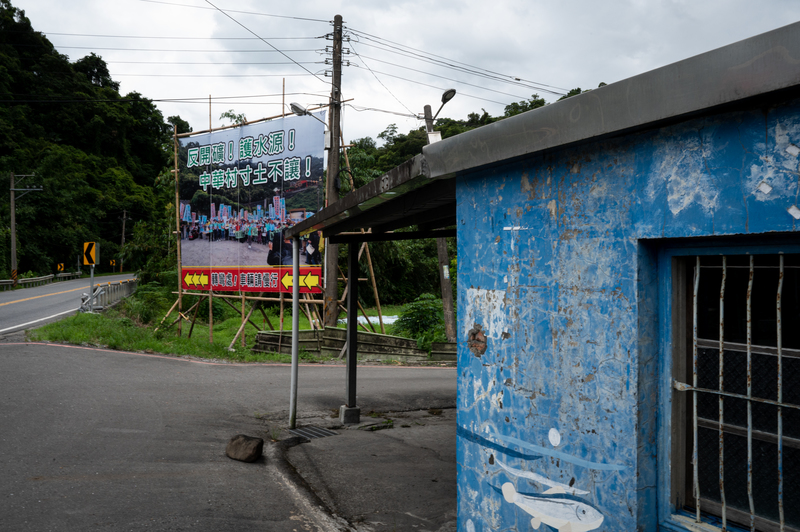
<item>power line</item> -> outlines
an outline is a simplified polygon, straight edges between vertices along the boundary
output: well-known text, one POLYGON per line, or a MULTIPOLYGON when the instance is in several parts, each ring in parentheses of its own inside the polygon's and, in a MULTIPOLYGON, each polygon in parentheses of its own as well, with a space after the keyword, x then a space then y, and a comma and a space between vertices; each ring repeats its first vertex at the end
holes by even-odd
POLYGON ((317 75, 312 73, 308 74, 299 73, 295 74, 209 74, 139 74, 117 73, 113 73, 111 77, 156 77, 179 78, 252 78, 275 77, 295 77, 312 76, 317 77, 317 75))
MULTIPOLYGON (((488 88, 484 86, 473 84, 459 80, 431 73, 382 60, 373 58, 369 59, 400 68, 447 80, 469 86, 474 87, 519 99, 524 100, 525 98, 508 93, 488 88)), ((354 50, 355 55, 363 59, 365 57, 360 55, 354 50)))
MULTIPOLYGON (((267 41, 243 24, 221 9, 216 6, 209 0, 204 0, 210 5, 241 27, 275 50, 288 59, 295 63, 309 74, 310 74, 320 81, 327 84, 324 80, 309 70, 304 66, 298 63, 292 58, 267 41)), ((144 1, 154 1, 152 0, 141 0, 144 1)))
POLYGON ((414 118, 419 120, 419 115, 415 114, 409 114, 386 110, 376 108, 356 106, 352 104, 344 104, 357 112, 372 111, 385 113, 405 117, 414 118))
MULTIPOLYGON (((261 16, 308 21, 326 23, 330 23, 330 20, 326 20, 300 17, 279 15, 256 12, 230 10, 226 10, 232 13, 234 13, 261 16)), ((175 6, 188 8, 208 10, 212 10, 212 8, 201 6, 182 4, 160 0, 139 0, 145 2, 175 6)), ((213 9, 220 10, 215 5, 213 9)))
MULTIPOLYGON (((53 46, 59 49, 82 49, 95 50, 118 51, 156 52, 193 53, 280 53, 285 56, 284 52, 276 48, 275 50, 259 50, 255 49, 243 50, 202 50, 156 49, 128 48, 97 47, 91 46, 53 46)), ((318 49, 292 49, 285 52, 318 52, 318 49)), ((20 47, 27 46, 34 46, 43 47, 43 45, 11 45, 20 47)), ((288 58, 293 62, 292 58, 288 58)))
POLYGON ((399 43, 373 35, 362 31, 349 28, 351 32, 377 42, 383 42, 388 43, 433 57, 435 57, 452 63, 456 63, 472 69, 482 70, 482 71, 509 79, 514 81, 525 82, 543 87, 547 87, 564 91, 569 91, 567 89, 517 77, 512 75, 504 74, 486 69, 434 54, 399 43))
MULTIPOLYGON (((287 65, 294 64, 296 63, 286 61, 278 62, 229 62, 225 61, 221 62, 201 62, 179 61, 105 61, 108 65, 115 64, 137 64, 160 65, 287 65)), ((318 61, 308 61, 304 62, 298 62, 301 64, 321 64, 324 62, 318 61)))
POLYGON ((530 90, 546 92, 557 95, 563 95, 563 93, 557 92, 545 87, 533 85, 527 82, 515 81, 511 81, 495 75, 486 74, 482 72, 455 65, 448 64, 440 60, 429 58, 425 56, 411 52, 406 52, 405 50, 388 48, 364 41, 362 44, 373 48, 434 65, 447 68, 459 72, 503 83, 509 84, 526 88, 530 90))
MULTIPOLYGON (((12 96, 24 97, 29 99, 16 99, 0 100, 3 103, 118 103, 143 102, 148 101, 166 103, 195 103, 207 105, 209 100, 208 96, 199 97, 139 99, 124 98, 114 99, 103 98, 91 99, 63 99, 48 97, 40 98, 36 98, 40 95, 30 94, 12 94, 12 96)), ((246 95, 211 97, 212 101, 220 101, 224 100, 239 104, 247 104, 270 105, 274 102, 245 102, 236 100, 243 99, 281 97, 283 93, 276 93, 274 94, 246 95)), ((294 93, 286 93, 285 96, 302 96, 325 97, 325 94, 302 92, 296 92, 294 93)))
MULTIPOLYGON (((497 76, 487 74, 455 65, 449 65, 441 61, 428 58, 418 54, 408 53, 385 48, 368 42, 360 43, 373 48, 406 57, 437 66, 442 66, 463 73, 512 85, 521 87, 532 90, 546 92, 557 95, 563 95, 563 93, 557 92, 544 87, 516 81, 510 81, 497 76)), ((390 62, 382 61, 391 64, 390 62)), ((374 59, 378 61, 382 60, 374 59)))
MULTIPOLYGON (((410 80, 407 78, 382 72, 374 71, 379 74, 413 83, 416 85, 424 86, 436 89, 443 92, 448 89, 425 83, 417 81, 410 80)), ((458 95, 493 103, 505 106, 509 104, 508 103, 496 101, 481 97, 467 94, 459 91, 458 95)), ((354 63, 350 65, 359 68, 363 68, 354 63)))
MULTIPOLYGON (((390 89, 380 80, 375 72, 364 62, 364 66, 372 73, 375 78, 397 102, 405 108, 409 113, 413 113, 390 89)), ((352 49, 356 56, 360 57, 354 48, 352 49)), ((352 42, 351 45, 352 48, 352 42)))
MULTIPOLYGON (((123 35, 84 34, 83 34, 36 31, 44 36, 56 35, 59 36, 69 36, 86 37, 109 38, 137 39, 158 40, 210 40, 214 41, 221 40, 232 40, 247 41, 260 40, 254 37, 197 37, 175 36, 145 36, 123 35)), ((272 40, 311 40, 324 39, 326 36, 317 36, 313 37, 268 37, 272 40)), ((3 31, 3 33, 29 33, 21 31, 3 31)))

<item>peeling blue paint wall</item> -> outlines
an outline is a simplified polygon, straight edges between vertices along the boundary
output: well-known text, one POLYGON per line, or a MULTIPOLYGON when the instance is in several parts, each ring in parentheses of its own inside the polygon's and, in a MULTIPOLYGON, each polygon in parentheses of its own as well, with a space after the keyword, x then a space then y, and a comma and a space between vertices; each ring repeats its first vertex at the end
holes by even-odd
POLYGON ((511 530, 559 529, 554 513, 573 530, 655 530, 657 526, 657 447, 658 375, 658 302, 657 239, 797 231, 797 221, 787 210, 799 202, 800 102, 795 99, 770 109, 733 112, 695 119, 660 129, 565 149, 457 178, 458 224, 459 413, 458 463, 459 531, 511 530))

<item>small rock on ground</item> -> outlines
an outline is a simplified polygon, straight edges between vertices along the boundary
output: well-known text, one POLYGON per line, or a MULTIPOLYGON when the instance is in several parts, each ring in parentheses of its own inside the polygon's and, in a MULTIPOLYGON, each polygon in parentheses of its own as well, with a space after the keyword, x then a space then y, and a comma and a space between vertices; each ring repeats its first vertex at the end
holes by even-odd
POLYGON ((226 455, 232 459, 247 462, 254 462, 262 455, 263 451, 264 440, 260 438, 252 437, 243 434, 239 434, 232 437, 226 448, 226 455))

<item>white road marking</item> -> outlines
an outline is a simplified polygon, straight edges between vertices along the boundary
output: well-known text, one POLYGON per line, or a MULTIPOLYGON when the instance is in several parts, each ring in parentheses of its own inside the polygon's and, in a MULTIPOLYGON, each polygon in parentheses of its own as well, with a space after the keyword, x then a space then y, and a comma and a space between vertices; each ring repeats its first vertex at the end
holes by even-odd
POLYGON ((4 333, 4 332, 20 328, 23 328, 30 325, 66 314, 71 312, 75 312, 79 309, 77 308, 62 312, 43 318, 35 320, 22 324, 10 327, 4 329, 0 329, 0 334, 4 333))

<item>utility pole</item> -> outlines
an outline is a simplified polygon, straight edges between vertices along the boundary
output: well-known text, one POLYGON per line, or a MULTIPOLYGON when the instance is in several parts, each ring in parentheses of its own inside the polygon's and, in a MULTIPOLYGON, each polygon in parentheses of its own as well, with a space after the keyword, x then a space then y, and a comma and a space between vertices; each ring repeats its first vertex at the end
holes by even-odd
MULTIPOLYGON (((338 201, 338 192, 336 185, 339 170, 341 91, 342 50, 342 15, 336 15, 334 19, 333 42, 333 75, 330 106, 330 116, 331 146, 328 158, 328 164, 326 186, 326 207, 338 201)), ((339 312, 338 305, 338 244, 332 244, 328 241, 325 247, 324 326, 336 326, 339 312)))
POLYGON ((18 282, 17 260, 16 249, 16 234, 15 211, 15 176, 13 171, 10 176, 10 189, 11 233, 11 275, 14 287, 16 287, 18 282))
POLYGON ((15 177, 32 177, 36 174, 22 175, 17 176, 12 172, 10 175, 10 190, 11 244, 11 274, 14 288, 18 283, 17 259, 16 238, 15 201, 15 192, 22 191, 20 198, 26 194, 33 191, 41 191, 43 187, 35 188, 31 188, 19 189, 15 188, 15 177))
POLYGON ((122 273, 123 271, 123 254, 122 254, 125 242, 125 230, 126 220, 129 219, 126 214, 126 209, 123 210, 122 225, 122 232, 120 250, 120 267, 119 272, 122 273))
MULTIPOLYGON (((446 238, 440 237, 436 239, 442 299, 446 338, 448 342, 457 342, 456 329, 452 290, 452 285, 450 280, 449 261, 449 257, 446 238)), ((424 105, 424 115, 428 139, 428 144, 440 140, 441 136, 433 130, 433 121, 431 105, 424 105)), ((446 101, 443 96, 442 107, 446 101)))

